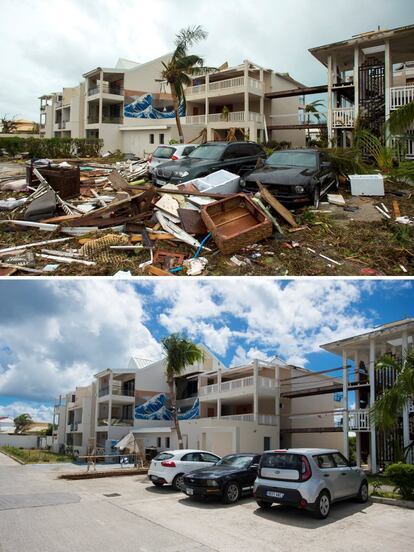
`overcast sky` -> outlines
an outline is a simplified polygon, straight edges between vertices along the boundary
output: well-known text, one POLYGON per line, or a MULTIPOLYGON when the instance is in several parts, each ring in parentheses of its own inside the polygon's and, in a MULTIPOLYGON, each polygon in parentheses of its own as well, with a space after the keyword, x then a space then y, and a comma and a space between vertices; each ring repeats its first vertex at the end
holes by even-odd
POLYGON ((188 25, 202 24, 209 33, 208 39, 196 47, 195 51, 204 57, 208 65, 219 66, 225 61, 235 65, 247 58, 263 66, 282 72, 289 72, 294 78, 308 85, 324 84, 326 80, 324 68, 307 52, 308 48, 349 38, 353 35, 380 27, 391 28, 414 23, 414 0, 408 0, 236 0, 152 0, 148 2, 136 0, 0 0, 0 64, 2 85, 0 89, 0 113, 38 120, 40 95, 78 84, 83 73, 98 66, 109 67, 114 65, 119 57, 145 62, 172 50, 175 32, 188 25))
POLYGON ((61 393, 66 393, 78 386, 90 383, 94 374, 106 368, 125 368, 131 356, 157 360, 161 355, 160 338, 173 332, 184 332, 196 342, 203 342, 228 366, 244 363, 256 358, 270 360, 276 355, 291 363, 316 370, 341 366, 340 357, 320 350, 321 344, 367 331, 376 325, 412 316, 414 280, 361 280, 305 279, 285 281, 281 280, 243 278, 234 285, 232 278, 180 279, 141 280, 137 283, 101 279, 0 281, 0 416, 30 412, 35 419, 48 420, 51 415, 51 401, 61 393))

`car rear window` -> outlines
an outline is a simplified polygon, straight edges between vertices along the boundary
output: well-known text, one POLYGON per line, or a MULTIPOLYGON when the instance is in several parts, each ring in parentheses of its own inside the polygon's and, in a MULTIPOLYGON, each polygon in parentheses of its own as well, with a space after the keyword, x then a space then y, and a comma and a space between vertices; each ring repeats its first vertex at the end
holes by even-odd
POLYGON ((175 152, 177 148, 171 147, 158 147, 154 152, 152 155, 154 156, 152 157, 167 159, 171 157, 175 152))
POLYGON ((154 459, 154 460, 159 461, 167 460, 173 458, 173 455, 169 453, 159 453, 154 459))
POLYGON ((266 454, 262 456, 261 467, 269 468, 284 469, 299 469, 300 465, 300 456, 296 454, 286 453, 272 453, 270 454, 266 454))

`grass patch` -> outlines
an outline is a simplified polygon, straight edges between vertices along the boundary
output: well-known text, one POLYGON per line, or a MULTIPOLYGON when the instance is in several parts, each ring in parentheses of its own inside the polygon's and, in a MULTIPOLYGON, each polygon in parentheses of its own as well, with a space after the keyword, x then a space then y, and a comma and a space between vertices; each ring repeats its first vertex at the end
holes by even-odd
POLYGON ((367 478, 370 485, 373 486, 377 483, 377 481, 380 486, 387 486, 394 487, 394 485, 392 481, 388 478, 386 476, 377 474, 378 475, 367 475, 367 478))
POLYGON ((8 446, 0 447, 0 451, 4 452, 9 455, 13 457, 17 458, 25 463, 42 463, 65 462, 71 462, 75 459, 71 456, 61 454, 57 454, 50 451, 45 450, 33 449, 21 449, 16 447, 8 446))

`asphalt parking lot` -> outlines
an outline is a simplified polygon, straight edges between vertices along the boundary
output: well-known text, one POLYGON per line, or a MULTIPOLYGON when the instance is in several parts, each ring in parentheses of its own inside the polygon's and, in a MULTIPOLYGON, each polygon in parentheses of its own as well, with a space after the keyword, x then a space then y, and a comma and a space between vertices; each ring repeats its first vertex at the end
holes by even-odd
POLYGON ((68 467, 54 465, 30 466, 12 465, 0 462, 0 552, 52 552, 86 550, 90 552, 122 549, 140 552, 199 552, 312 551, 325 552, 348 551, 369 552, 379 549, 384 552, 397 552, 411 549, 414 536, 414 511, 378 504, 368 503, 364 505, 348 502, 335 505, 328 520, 316 520, 307 514, 293 509, 276 507, 267 512, 260 511, 253 499, 247 498, 232 506, 226 506, 218 502, 197 502, 169 488, 154 488, 145 476, 138 476, 70 481, 56 479, 58 475, 68 467))

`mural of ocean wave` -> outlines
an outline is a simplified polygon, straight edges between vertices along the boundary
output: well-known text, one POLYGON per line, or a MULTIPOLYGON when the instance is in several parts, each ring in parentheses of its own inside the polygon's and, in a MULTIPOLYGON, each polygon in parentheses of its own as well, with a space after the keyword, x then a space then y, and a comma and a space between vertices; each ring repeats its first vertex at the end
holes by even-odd
MULTIPOLYGON (((153 105, 154 97, 150 94, 144 94, 132 102, 124 107, 124 116, 130 118, 159 119, 175 118, 175 114, 174 111, 165 111, 155 108, 153 105)), ((179 111, 180 117, 185 116, 185 111, 184 104, 182 101, 179 106, 179 111)))
MULTIPOLYGON (((163 393, 154 396, 145 403, 135 408, 135 419, 150 420, 172 420, 172 415, 171 411, 168 407, 168 397, 163 393)), ((199 399, 197 398, 191 408, 185 412, 179 413, 178 418, 180 420, 194 419, 199 417, 199 399)))

